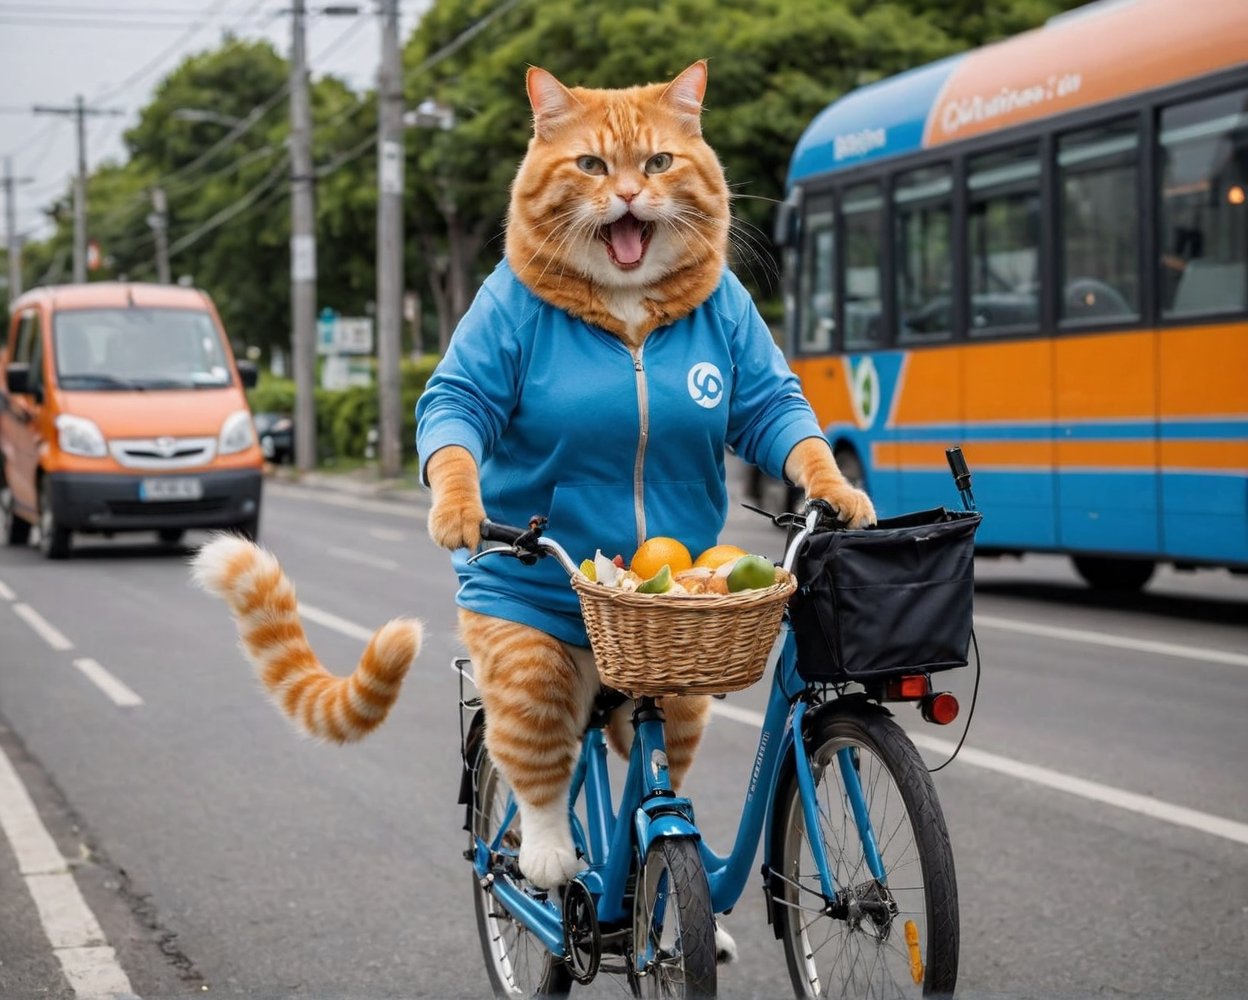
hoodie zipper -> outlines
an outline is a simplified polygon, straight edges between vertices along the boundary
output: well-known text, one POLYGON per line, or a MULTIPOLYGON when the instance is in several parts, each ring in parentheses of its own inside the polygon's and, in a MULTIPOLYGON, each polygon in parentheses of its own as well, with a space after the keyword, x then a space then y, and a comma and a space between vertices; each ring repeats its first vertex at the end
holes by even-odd
POLYGON ((638 547, 646 539, 646 523, 644 505, 644 461, 649 431, 648 392, 642 353, 644 349, 644 344, 635 349, 629 349, 632 354, 639 411, 639 438, 633 478, 635 516, 638 547))

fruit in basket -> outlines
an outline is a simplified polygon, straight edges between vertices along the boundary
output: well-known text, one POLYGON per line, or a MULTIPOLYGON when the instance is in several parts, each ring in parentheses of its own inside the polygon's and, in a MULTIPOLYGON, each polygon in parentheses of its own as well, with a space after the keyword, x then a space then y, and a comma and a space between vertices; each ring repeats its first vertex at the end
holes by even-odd
POLYGON ((771 587, 775 582, 775 566, 768 558, 758 555, 748 554, 737 559, 727 577, 727 585, 729 592, 734 593, 745 590, 771 587))
POLYGON ((644 541, 635 552, 628 567, 646 581, 657 574, 665 564, 671 573, 677 573, 692 567, 693 563, 692 557, 685 545, 673 538, 662 536, 655 536, 644 541))
POLYGON ((618 563, 604 556, 601 550, 597 550, 593 562, 595 573, 589 578, 608 586, 618 585, 622 570, 618 563))
POLYGON ((660 594, 665 593, 672 589, 673 583, 670 565, 664 564, 658 572, 638 585, 635 591, 640 594, 660 594))
POLYGON ((693 563, 694 568, 706 568, 714 570, 726 563, 746 555, 746 551, 734 545, 728 544, 717 544, 701 553, 693 563))

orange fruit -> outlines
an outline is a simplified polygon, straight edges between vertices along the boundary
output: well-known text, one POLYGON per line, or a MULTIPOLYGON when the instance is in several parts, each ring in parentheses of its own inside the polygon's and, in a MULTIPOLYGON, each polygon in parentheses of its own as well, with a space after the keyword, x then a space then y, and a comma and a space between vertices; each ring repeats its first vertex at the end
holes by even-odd
POLYGON ((655 576, 665 564, 670 568, 671 574, 675 574, 692 567, 692 557, 687 548, 679 541, 670 537, 657 536, 644 540, 632 557, 629 568, 644 580, 655 576))
POLYGON ((728 562, 746 555, 746 551, 736 546, 729 544, 718 544, 701 553, 693 564, 695 567, 715 569, 728 562))

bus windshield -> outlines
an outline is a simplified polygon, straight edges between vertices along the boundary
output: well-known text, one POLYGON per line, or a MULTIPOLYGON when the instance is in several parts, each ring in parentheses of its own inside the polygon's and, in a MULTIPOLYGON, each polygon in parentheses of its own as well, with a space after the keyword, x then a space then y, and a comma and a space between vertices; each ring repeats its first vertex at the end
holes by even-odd
POLYGON ((63 311, 56 316, 54 341, 58 384, 64 389, 95 390, 155 389, 188 389, 222 387, 231 384, 230 370, 220 336, 209 314, 201 310, 138 308, 63 311))

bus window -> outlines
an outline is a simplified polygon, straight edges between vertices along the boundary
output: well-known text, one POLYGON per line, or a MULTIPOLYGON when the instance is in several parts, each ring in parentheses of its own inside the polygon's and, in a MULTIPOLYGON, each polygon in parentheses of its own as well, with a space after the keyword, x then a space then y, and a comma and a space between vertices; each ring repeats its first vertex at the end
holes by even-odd
POLYGON ((968 163, 969 324, 972 335, 1001 328, 1036 329, 1039 319, 1039 292, 1040 166, 1037 143, 1033 143, 971 158, 968 163))
POLYGON ((835 269, 834 264, 835 242, 833 199, 830 194, 809 198, 803 222, 800 281, 799 288, 800 330, 798 350, 804 353, 830 352, 835 322, 835 269))
POLYGON ((1061 230, 1059 261, 1059 318, 1065 324, 1134 318, 1139 315, 1138 262, 1139 235, 1138 216, 1138 140, 1137 119, 1133 118, 1066 135, 1059 138, 1057 156, 1061 205, 1061 230))
POLYGON ((1161 111, 1159 136, 1162 156, 1161 227, 1161 288, 1163 317, 1169 318, 1244 310, 1248 299, 1248 90, 1237 91, 1169 107, 1161 111))
POLYGON ((845 190, 842 202, 842 217, 845 230, 844 347, 849 350, 866 350, 883 345, 881 260, 883 202, 878 183, 858 184, 845 190))
POLYGON ((902 343, 931 342, 949 339, 951 332, 952 260, 951 252, 952 178, 950 167, 942 165, 908 172, 897 176, 894 187, 895 240, 897 313, 899 318, 899 338, 902 343))

